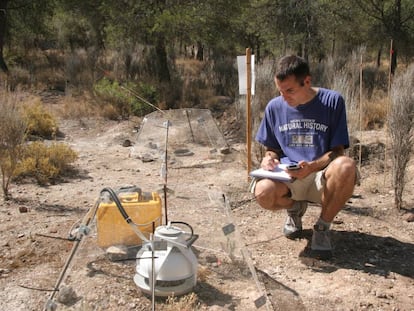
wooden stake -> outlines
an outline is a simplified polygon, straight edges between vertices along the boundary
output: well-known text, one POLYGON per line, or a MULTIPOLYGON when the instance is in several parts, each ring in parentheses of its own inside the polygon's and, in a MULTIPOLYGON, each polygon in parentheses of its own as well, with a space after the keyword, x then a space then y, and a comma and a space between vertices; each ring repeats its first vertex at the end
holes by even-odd
POLYGON ((251 170, 251 82, 252 84, 251 77, 251 50, 250 48, 246 48, 246 60, 247 84, 246 107, 246 117, 247 121, 246 132, 247 156, 247 180, 249 180, 249 174, 251 170))
POLYGON ((388 99, 386 105, 387 105, 386 110, 386 131, 385 135, 384 156, 384 186, 385 188, 386 181, 386 177, 388 172, 387 167, 387 156, 388 136, 388 121, 390 113, 391 97, 391 93, 392 73, 392 67, 393 47, 393 40, 392 38, 390 42, 389 61, 389 65, 388 86, 388 99))
POLYGON ((359 154, 359 170, 361 170, 362 156, 362 116, 363 112, 362 105, 363 105, 362 100, 363 80, 363 57, 361 53, 360 66, 360 83, 359 102, 359 127, 360 135, 359 154))

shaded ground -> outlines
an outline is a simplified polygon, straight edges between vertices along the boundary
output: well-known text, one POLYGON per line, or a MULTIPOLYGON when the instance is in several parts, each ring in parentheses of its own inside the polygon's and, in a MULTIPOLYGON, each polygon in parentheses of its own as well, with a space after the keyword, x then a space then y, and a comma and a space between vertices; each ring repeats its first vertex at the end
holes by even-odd
MULTIPOLYGON (((402 215, 392 208, 393 197, 388 186, 390 178, 382 175, 376 162, 362 167, 363 184, 355 190, 355 195, 335 220, 333 227, 334 259, 325 262, 307 258, 305 250, 311 236, 310 229, 319 212, 319 206, 311 206, 304 218, 305 231, 302 238, 292 242, 280 234, 286 213, 273 213, 261 209, 246 190, 248 185, 244 147, 237 136, 240 130, 228 126, 233 119, 219 120, 219 126, 227 141, 219 141, 220 133, 207 126, 208 118, 200 123, 199 117, 189 118, 182 113, 169 131, 171 142, 168 152, 168 219, 189 222, 200 237, 193 246, 199 262, 198 279, 194 300, 170 303, 157 299, 156 308, 162 310, 204 310, 414 310, 414 224, 403 220, 402 215), (180 122, 190 124, 194 132, 176 133, 174 128, 180 122), (234 224, 236 231, 226 236, 221 229, 228 224, 234 224), (185 149, 191 152, 185 156, 179 155, 173 151, 185 149)), ((60 127, 65 136, 64 140, 80 154, 76 166, 79 173, 59 184, 41 187, 29 183, 12 186, 11 192, 15 200, 0 203, 0 228, 2 235, 0 258, 0 310, 42 310, 74 243, 65 239, 74 223, 82 219, 103 188, 134 184, 146 191, 155 191, 162 188, 164 180, 162 173, 164 127, 152 125, 149 136, 137 138, 137 126, 142 126, 140 120, 113 122, 92 120, 62 121, 60 127), (20 213, 21 207, 28 208, 28 213, 20 213), (150 145, 148 137, 157 134, 150 145)), ((58 310, 151 310, 151 299, 141 293, 132 280, 135 267, 135 261, 111 262, 96 244, 96 224, 94 221, 91 233, 83 240, 64 281, 77 294, 66 305, 58 303, 58 310)), ((408 208, 413 206, 412 179, 407 184, 405 201, 408 208)), ((378 132, 364 133, 366 141, 378 138, 378 132)))

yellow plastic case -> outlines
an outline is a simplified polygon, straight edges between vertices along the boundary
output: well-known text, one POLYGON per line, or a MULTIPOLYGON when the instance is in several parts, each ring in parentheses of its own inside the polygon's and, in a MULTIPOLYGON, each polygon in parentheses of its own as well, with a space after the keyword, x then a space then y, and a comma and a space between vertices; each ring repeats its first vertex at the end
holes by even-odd
MULTIPOLYGON (((137 235, 123 217, 115 203, 111 201, 107 203, 100 202, 97 212, 97 240, 99 247, 104 248, 115 245, 136 246, 142 244, 142 240, 137 235)), ((162 205, 160 197, 157 192, 148 193, 142 193, 140 190, 135 192, 122 192, 118 193, 119 199, 125 211, 132 220, 144 234, 148 238, 155 228, 161 225, 162 209, 162 205)))

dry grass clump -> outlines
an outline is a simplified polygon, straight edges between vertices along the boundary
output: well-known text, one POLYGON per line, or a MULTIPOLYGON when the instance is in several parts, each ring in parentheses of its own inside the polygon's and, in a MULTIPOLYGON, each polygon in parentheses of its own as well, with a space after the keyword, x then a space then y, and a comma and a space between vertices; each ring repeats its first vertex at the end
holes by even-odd
POLYGON ((390 106, 390 101, 387 95, 382 93, 369 100, 363 104, 362 115, 363 113, 363 119, 362 130, 369 130, 382 128, 384 126, 387 119, 388 110, 390 106))
POLYGON ((199 265, 198 271, 197 272, 197 276, 200 282, 205 282, 211 274, 211 270, 206 266, 199 265))
POLYGON ((22 145, 25 139, 26 125, 25 119, 22 116, 16 102, 15 98, 6 93, 7 94, 1 94, 0 115, 0 170, 2 178, 2 185, 3 195, 5 199, 9 199, 9 193, 8 189, 12 178, 15 174, 16 168, 21 157, 22 151, 22 145))
POLYGON ((62 106, 58 108, 57 114, 61 117, 65 119, 79 119, 97 116, 101 115, 102 110, 95 104, 94 100, 84 96, 79 96, 75 97, 69 96, 65 96, 61 102, 62 106))
POLYGON ((198 299, 197 295, 194 293, 190 293, 190 294, 183 296, 179 298, 172 296, 167 298, 166 304, 163 308, 163 310, 168 311, 189 311, 196 310, 198 299))
POLYGON ((393 165, 392 169, 393 175, 393 179, 395 207, 401 210, 403 203, 402 197, 406 183, 406 175, 407 165, 410 159, 414 144, 414 128, 413 124, 414 118, 414 63, 406 69, 406 71, 396 76, 391 88, 391 99, 392 103, 389 117, 388 128, 391 139, 391 145, 393 165))
POLYGON ((194 59, 186 59, 182 58, 184 59, 177 59, 176 64, 177 67, 181 75, 184 79, 185 76, 194 77, 198 75, 202 72, 205 65, 205 63, 194 59))

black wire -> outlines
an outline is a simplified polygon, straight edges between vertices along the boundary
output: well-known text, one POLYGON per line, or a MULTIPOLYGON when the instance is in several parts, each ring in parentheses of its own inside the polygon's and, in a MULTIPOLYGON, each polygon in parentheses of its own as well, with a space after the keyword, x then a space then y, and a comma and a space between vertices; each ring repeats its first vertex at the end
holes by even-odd
POLYGON ((56 292, 60 290, 58 289, 46 289, 31 287, 23 285, 17 285, 20 287, 27 289, 39 291, 52 292, 56 292))
POLYGON ((233 203, 231 207, 231 210, 233 210, 256 200, 255 196, 254 198, 242 200, 237 202, 233 203))
POLYGON ((187 226, 191 231, 191 235, 190 240, 193 237, 194 233, 192 226, 185 222, 179 221, 172 221, 171 224, 181 224, 187 226))
POLYGON ((105 189, 101 190, 101 194, 104 192, 108 192, 110 195, 112 199, 118 208, 123 217, 128 224, 132 221, 129 216, 126 212, 122 205, 122 204, 113 189, 109 188, 103 188, 105 189))

